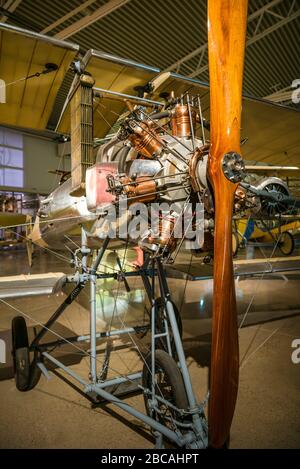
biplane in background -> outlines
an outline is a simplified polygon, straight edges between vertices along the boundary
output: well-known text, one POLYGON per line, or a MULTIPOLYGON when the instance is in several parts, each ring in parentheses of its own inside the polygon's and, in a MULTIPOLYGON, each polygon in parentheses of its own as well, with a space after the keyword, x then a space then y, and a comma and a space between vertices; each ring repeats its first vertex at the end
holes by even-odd
POLYGON ((0 193, 0 248, 4 248, 16 246, 22 244, 26 244, 26 239, 29 234, 28 225, 32 224, 32 217, 30 213, 22 213, 23 205, 22 195, 8 192, 0 193))
MULTIPOLYGON (((165 438, 180 446, 192 448, 223 447, 227 443, 237 395, 239 362, 237 320, 232 253, 232 216, 256 213, 263 219, 271 206, 274 217, 299 208, 299 200, 292 196, 281 179, 266 178, 258 182, 251 179, 240 153, 241 141, 245 160, 263 162, 265 166, 290 164, 286 171, 297 171, 300 115, 297 110, 247 96, 243 98, 243 120, 241 124, 242 79, 247 1, 208 2, 210 86, 200 81, 93 50, 81 57, 79 46, 1 24, 1 65, 6 83, 16 83, 8 88, 7 103, 0 106, 0 123, 13 127, 55 131, 59 134, 71 136, 71 176, 41 202, 30 240, 45 249, 72 250, 74 275, 54 274, 46 289, 71 288, 71 292, 29 343, 25 318, 17 315, 11 323, 16 384, 19 390, 28 391, 36 385, 42 372, 47 373, 45 365, 53 364, 79 382, 90 399, 106 399, 150 426, 160 448, 165 438), (168 289, 166 269, 171 270, 184 240, 174 238, 175 226, 188 202, 194 206, 198 200, 204 204, 204 220, 201 226, 201 251, 212 254, 214 286, 212 349, 208 426, 205 414, 206 399, 199 404, 195 398, 181 340, 181 320, 168 289), (130 275, 140 275, 150 304, 148 325, 97 332, 96 283, 108 277, 124 282, 127 290, 130 275), (125 334, 144 334, 151 331, 151 351, 147 356, 141 355, 144 371, 106 380, 107 359, 99 368, 97 357, 97 340, 125 334), (105 217, 109 208, 125 198, 131 207, 140 201, 150 207, 153 202, 176 202, 177 211, 159 216, 158 233, 147 231, 138 239, 109 238, 111 225, 105 217), (62 338, 49 342, 44 341, 47 332, 88 284, 89 288, 90 318, 90 335, 62 338), (52 355, 50 351, 66 342, 76 344, 89 341, 90 379, 82 378, 52 355), (126 272, 118 257, 118 273, 107 274, 99 271, 105 250, 138 245, 144 254, 143 262, 136 271, 126 272), (146 414, 142 413, 107 391, 111 387, 138 380, 144 393, 146 414), (71 72, 75 76, 66 97, 65 90, 71 72), (106 140, 95 152, 94 138, 106 140), (81 239, 71 235, 80 227, 81 239), (223 4, 222 21, 227 27, 221 28, 221 3, 223 4)), ((41 293, 43 276, 27 278, 30 294, 41 293)), ((5 286, 0 293, 2 299, 13 296, 14 283, 6 278, 0 283, 5 286)), ((115 223, 119 226, 131 217, 129 208, 115 223)), ((27 293, 18 287, 15 296, 27 293)))

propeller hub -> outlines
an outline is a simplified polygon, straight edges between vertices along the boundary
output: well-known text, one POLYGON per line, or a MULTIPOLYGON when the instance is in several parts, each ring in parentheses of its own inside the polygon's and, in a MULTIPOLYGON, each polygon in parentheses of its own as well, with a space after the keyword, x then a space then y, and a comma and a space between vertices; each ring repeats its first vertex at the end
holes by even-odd
POLYGON ((222 162, 222 166, 223 172, 226 178, 232 182, 237 183, 243 180, 246 174, 245 171, 245 165, 241 156, 238 152, 230 151, 224 155, 222 162))

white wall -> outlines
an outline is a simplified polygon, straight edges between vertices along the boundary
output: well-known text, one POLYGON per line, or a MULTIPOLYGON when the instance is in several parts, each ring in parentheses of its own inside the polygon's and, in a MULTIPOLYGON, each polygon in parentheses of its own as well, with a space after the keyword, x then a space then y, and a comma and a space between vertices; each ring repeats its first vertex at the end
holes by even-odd
POLYGON ((43 139, 36 137, 24 135, 23 145, 24 153, 24 190, 37 193, 49 194, 58 184, 59 179, 56 175, 47 173, 50 170, 55 170, 59 168, 65 170, 69 170, 70 166, 70 162, 69 159, 63 159, 58 157, 57 143, 50 140, 43 139))
MULTIPOLYGON (((7 178, 7 181, 11 181, 14 176, 13 171, 13 167, 19 168, 19 161, 16 157, 22 147, 23 149, 23 162, 24 176, 23 187, 17 188, 18 187, 0 186, 0 190, 32 192, 42 194, 47 194, 53 190, 58 184, 59 180, 59 176, 54 174, 50 174, 49 170, 54 171, 58 169, 65 171, 70 171, 70 157, 65 150, 67 147, 68 142, 59 145, 58 143, 53 140, 44 138, 4 127, 0 127, 0 142, 2 153, 0 153, 5 158, 0 158, 0 163, 9 166, 11 161, 12 170, 10 174, 7 178), (60 151, 57 150, 60 146, 60 151)), ((7 174, 0 181, 5 181, 7 174)), ((7 169, 8 175, 10 170, 7 169)))

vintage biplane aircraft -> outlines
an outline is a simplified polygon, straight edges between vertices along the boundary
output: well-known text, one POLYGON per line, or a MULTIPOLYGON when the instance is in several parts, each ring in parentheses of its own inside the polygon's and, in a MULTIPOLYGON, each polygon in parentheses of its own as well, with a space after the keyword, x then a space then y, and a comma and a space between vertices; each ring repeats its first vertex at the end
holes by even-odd
MULTIPOLYGON (((253 184, 247 172, 259 174, 260 167, 243 161, 264 161, 266 173, 270 163, 281 166, 287 151, 290 167, 281 171, 297 171, 300 115, 296 110, 247 96, 242 98, 242 85, 247 7, 247 1, 208 0, 208 41, 210 84, 93 50, 81 56, 78 46, 4 24, 0 26, 1 52, 1 70, 7 83, 15 82, 18 77, 26 77, 7 89, 7 104, 0 106, 0 122, 9 126, 32 127, 44 131, 47 127, 71 138, 71 176, 42 202, 30 239, 45 249, 72 250, 74 275, 55 274, 41 277, 35 292, 35 276, 26 279, 29 294, 41 294, 43 280, 46 293, 62 288, 69 291, 68 296, 30 342, 24 317, 16 316, 11 324, 16 385, 20 391, 30 391, 37 383, 41 372, 47 373, 46 366, 57 366, 78 382, 88 396, 107 400, 149 425, 153 431, 158 448, 167 439, 178 446, 190 448, 223 447, 227 444, 237 396, 239 377, 239 350, 232 247, 233 217, 251 213, 264 215, 272 205, 274 217, 299 208, 299 201, 292 196, 281 179, 266 178, 259 184, 253 184), (180 315, 172 301, 166 276, 166 264, 172 264, 188 232, 188 227, 179 240, 174 234, 188 203, 192 206, 190 225, 195 226, 195 206, 199 201, 204 208, 196 236, 197 250, 211 253, 214 283, 212 325, 212 348, 208 412, 206 417, 207 397, 200 403, 196 400, 182 345, 180 315), (107 277, 126 282, 130 275, 140 275, 151 306, 147 325, 99 332, 96 326, 96 283, 107 277), (142 357, 143 371, 107 380, 97 360, 97 340, 124 334, 147 333, 151 336, 150 354, 142 357), (42 340, 59 317, 88 285, 89 290, 90 316, 90 335, 62 338, 49 342, 42 340), (159 213, 156 232, 148 228, 138 238, 120 233, 125 225, 137 215, 132 208, 141 202, 149 209, 156 202, 172 203, 172 211, 159 213), (100 272, 104 251, 138 245, 143 252, 143 262, 136 270, 124 273, 120 259, 118 274, 100 272), (52 349, 65 343, 79 345, 89 341, 90 378, 81 377, 51 354, 52 349), (142 413, 108 391, 109 387, 137 381, 144 394, 146 413, 142 413), (74 78, 66 99, 62 99, 69 73, 71 67, 74 78), (111 207, 118 207, 116 220, 107 219, 111 207), (94 152, 94 139, 107 137, 104 143, 94 152), (120 211, 119 204, 126 201, 126 211, 120 211), (111 236, 112 227, 119 236, 111 236)), ((20 279, 4 279, 0 293, 1 299, 21 295, 20 279)))
POLYGON ((26 244, 26 235, 29 234, 27 226, 31 225, 32 219, 31 215, 23 213, 19 209, 17 202, 17 197, 10 194, 4 193, 0 195, 0 247, 11 247, 22 243, 26 244), (19 235, 20 230, 24 232, 24 235, 20 236, 19 235))

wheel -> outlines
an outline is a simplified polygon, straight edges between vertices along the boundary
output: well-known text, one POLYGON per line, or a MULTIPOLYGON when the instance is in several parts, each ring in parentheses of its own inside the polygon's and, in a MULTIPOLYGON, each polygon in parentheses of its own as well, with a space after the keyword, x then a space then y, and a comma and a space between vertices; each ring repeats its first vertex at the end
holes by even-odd
MULTIPOLYGON (((188 401, 181 373, 174 359, 166 352, 159 349, 155 351, 155 395, 163 398, 179 409, 188 410, 188 401)), ((151 364, 151 353, 146 357, 143 372, 142 382, 144 389, 144 399, 146 411, 148 415, 173 431, 178 429, 174 420, 183 421, 183 418, 180 412, 157 400, 156 406, 157 410, 151 406, 152 396, 150 392, 152 387, 151 364)))
MULTIPOLYGON (((168 315, 165 310, 164 303, 162 298, 157 298, 156 303, 157 307, 155 321, 155 332, 158 333, 165 331, 165 325, 164 320, 166 319, 168 324, 172 353, 173 357, 175 358, 177 357, 176 348, 172 331, 170 324, 168 315)), ((172 302, 177 323, 179 333, 181 338, 182 338, 183 329, 181 317, 178 309, 174 303, 172 302)), ((168 351, 167 341, 166 337, 160 337, 157 341, 157 346, 163 350, 168 351)))
POLYGON ((30 373, 30 363, 29 348, 27 328, 25 320, 22 316, 18 316, 12 319, 12 350, 14 369, 14 373, 16 385, 17 389, 21 391, 25 391, 29 385, 30 373))
POLYGON ((234 258, 237 255, 239 247, 239 239, 237 233, 233 232, 232 235, 232 254, 234 258))
POLYGON ((26 322, 23 316, 18 316, 13 318, 11 327, 12 333, 12 351, 14 370, 14 374, 16 386, 19 391, 24 392, 30 390, 38 383, 41 373, 39 369, 36 365, 37 357, 37 353, 35 353, 32 363, 30 361, 30 356, 28 334, 26 322))
MULTIPOLYGON (((272 194, 280 196, 285 197, 289 196, 289 190, 287 185, 280 179, 275 177, 270 177, 272 178, 267 178, 258 185, 257 189, 266 191, 272 194)), ((262 196, 260 199, 261 203, 261 211, 262 215, 265 215, 269 217, 273 217, 275 215, 286 212, 287 208, 285 204, 284 204, 278 200, 271 200, 262 196)))
POLYGON ((295 244, 293 235, 287 231, 281 234, 278 242, 279 248, 282 253, 282 254, 286 256, 291 255, 294 250, 295 244))

